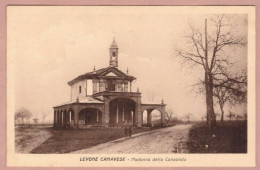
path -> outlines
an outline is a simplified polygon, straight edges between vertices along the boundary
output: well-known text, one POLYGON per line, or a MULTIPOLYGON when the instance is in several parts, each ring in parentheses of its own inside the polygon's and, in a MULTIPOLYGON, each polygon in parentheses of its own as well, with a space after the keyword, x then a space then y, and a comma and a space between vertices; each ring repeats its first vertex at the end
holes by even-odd
POLYGON ((100 154, 114 154, 118 153, 137 154, 149 154, 172 153, 187 153, 188 151, 186 148, 186 142, 188 138, 189 131, 193 124, 183 125, 178 125, 166 128, 156 130, 149 133, 146 133, 142 135, 133 136, 133 137, 120 140, 117 140, 98 145, 90 148, 84 149, 70 153, 77 154, 91 153, 100 154))

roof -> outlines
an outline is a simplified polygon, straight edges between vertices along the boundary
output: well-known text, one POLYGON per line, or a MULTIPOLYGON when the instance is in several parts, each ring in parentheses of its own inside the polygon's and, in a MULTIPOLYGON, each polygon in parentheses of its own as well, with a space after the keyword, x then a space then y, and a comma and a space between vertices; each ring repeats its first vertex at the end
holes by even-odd
POLYGON ((115 40, 115 38, 110 46, 110 48, 118 48, 117 44, 115 40))
POLYGON ((71 104, 76 103, 81 103, 85 104, 83 103, 90 104, 101 104, 105 103, 101 101, 94 98, 90 96, 85 97, 87 98, 81 99, 77 102, 78 101, 71 101, 58 105, 53 107, 58 107, 71 104))
POLYGON ((117 68, 115 67, 108 67, 104 68, 90 72, 85 73, 85 74, 79 76, 72 80, 67 83, 70 85, 72 85, 77 82, 86 79, 90 79, 107 78, 116 78, 127 79, 131 81, 135 79, 137 79, 136 78, 130 75, 123 72, 117 68), (114 76, 112 76, 108 73, 113 73, 114 76))

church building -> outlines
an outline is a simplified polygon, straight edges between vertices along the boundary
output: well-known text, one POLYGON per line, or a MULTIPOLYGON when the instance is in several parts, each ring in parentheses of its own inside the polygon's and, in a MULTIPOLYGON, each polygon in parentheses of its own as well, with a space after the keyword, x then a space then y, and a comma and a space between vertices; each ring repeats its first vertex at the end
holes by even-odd
POLYGON ((68 82, 68 84, 71 88, 71 100, 68 102, 54 107, 54 127, 63 128, 70 128, 68 127, 77 128, 100 127, 122 127, 125 121, 131 122, 136 127, 141 127, 143 124, 143 114, 146 109, 147 113, 147 125, 151 127, 152 117, 151 112, 156 109, 161 113, 161 126, 165 125, 165 105, 163 101, 159 104, 146 104, 141 102, 141 93, 137 88, 137 91, 132 91, 132 82, 137 79, 133 76, 118 69, 118 47, 116 42, 114 39, 109 49, 109 66, 105 68, 94 70, 81 75, 68 82))

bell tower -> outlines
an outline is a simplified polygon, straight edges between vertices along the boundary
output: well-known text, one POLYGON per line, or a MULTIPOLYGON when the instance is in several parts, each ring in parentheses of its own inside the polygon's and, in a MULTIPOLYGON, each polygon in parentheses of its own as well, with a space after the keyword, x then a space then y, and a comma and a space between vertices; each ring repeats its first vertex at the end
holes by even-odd
POLYGON ((109 49, 110 53, 110 59, 109 66, 112 67, 118 67, 118 47, 115 41, 115 39, 114 37, 112 44, 111 44, 109 49))

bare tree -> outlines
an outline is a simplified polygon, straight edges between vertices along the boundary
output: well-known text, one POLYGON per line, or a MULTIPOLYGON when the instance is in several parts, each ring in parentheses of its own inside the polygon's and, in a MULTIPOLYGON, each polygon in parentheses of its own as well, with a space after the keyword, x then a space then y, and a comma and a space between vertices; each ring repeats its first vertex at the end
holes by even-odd
POLYGON ((187 115, 186 113, 184 117, 187 119, 187 122, 190 122, 190 117, 193 115, 189 113, 187 113, 187 115))
POLYGON ((235 114, 230 111, 229 110, 229 114, 226 116, 229 118, 230 122, 234 116, 235 118, 235 114))
POLYGON ((167 127, 169 124, 169 123, 171 120, 174 113, 172 109, 167 109, 166 113, 165 114, 166 121, 167 127))
MULTIPOLYGON (((231 65, 228 57, 222 52, 228 49, 232 46, 242 45, 246 45, 244 37, 234 36, 232 33, 225 15, 217 15, 210 19, 210 25, 212 25, 214 31, 208 34, 208 29, 207 18, 205 21, 204 33, 190 25, 190 34, 184 37, 188 40, 186 49, 176 49, 177 54, 183 61, 183 63, 189 63, 196 66, 200 66, 204 71, 204 79, 200 80, 199 84, 203 83, 206 95, 207 121, 208 125, 212 128, 216 126, 216 118, 214 110, 213 91, 215 86, 214 81, 218 81, 217 86, 227 86, 231 82, 236 82, 240 79, 232 78, 227 74, 223 71, 231 65)), ((234 86, 229 86, 229 88, 235 90, 234 86)))
POLYGON ((32 114, 28 109, 24 108, 21 108, 15 112, 15 120, 21 120, 23 125, 24 123, 24 119, 26 119, 28 124, 28 121, 32 115, 32 114))
POLYGON ((47 115, 46 113, 42 112, 42 122, 44 125, 45 119, 47 115))
POLYGON ((227 101, 230 100, 230 93, 228 93, 227 88, 223 87, 216 87, 214 90, 214 96, 217 98, 217 102, 219 105, 221 113, 221 122, 225 121, 224 120, 224 106, 227 101))

